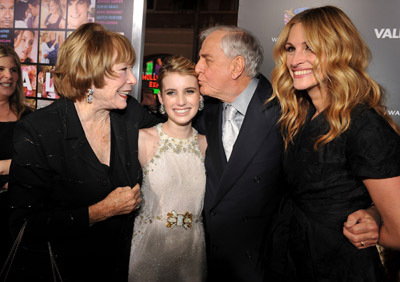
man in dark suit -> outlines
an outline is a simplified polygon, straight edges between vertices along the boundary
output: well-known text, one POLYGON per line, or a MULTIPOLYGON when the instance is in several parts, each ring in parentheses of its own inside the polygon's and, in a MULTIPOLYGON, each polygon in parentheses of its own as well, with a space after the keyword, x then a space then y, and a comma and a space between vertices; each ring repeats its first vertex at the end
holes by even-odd
POLYGON ((266 78, 258 73, 262 58, 262 49, 256 38, 246 31, 233 27, 220 26, 202 32, 203 43, 200 52, 200 58, 196 66, 196 71, 199 75, 200 90, 202 94, 219 99, 207 104, 204 113, 199 121, 207 136, 208 146, 205 162, 207 174, 207 180, 204 204, 204 215, 206 232, 209 281, 263 281, 263 252, 271 225, 272 216, 276 210, 282 195, 281 163, 282 141, 277 124, 280 108, 273 102, 264 103, 272 93, 271 85, 266 78), (228 121, 226 106, 235 108, 233 131, 233 137, 229 137, 231 144, 225 141, 229 129, 225 129, 228 121))
MULTIPOLYGON (((269 101, 272 92, 271 85, 265 77, 258 73, 262 60, 262 49, 257 39, 247 31, 236 27, 218 26, 203 31, 201 35, 202 46, 199 54, 200 58, 196 66, 201 93, 210 97, 203 113, 199 120, 199 127, 207 136, 208 145, 205 162, 207 177, 206 190, 204 202, 204 217, 206 233, 208 270, 208 281, 250 281, 254 282, 266 280, 275 281, 263 271, 269 260, 274 260, 266 250, 272 230, 272 220, 275 215, 285 188, 281 168, 282 139, 277 123, 280 113, 278 104, 274 101, 269 101), (234 112, 233 116, 227 113, 234 112)), ((348 217, 348 227, 344 227, 344 235, 359 249, 367 247, 359 243, 367 241, 371 247, 377 242, 379 217, 373 207, 368 210, 358 210, 348 217)))

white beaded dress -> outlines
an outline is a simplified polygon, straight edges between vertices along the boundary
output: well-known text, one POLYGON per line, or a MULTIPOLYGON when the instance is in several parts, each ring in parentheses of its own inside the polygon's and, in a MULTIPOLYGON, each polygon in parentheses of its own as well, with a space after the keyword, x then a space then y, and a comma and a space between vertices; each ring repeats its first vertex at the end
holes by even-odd
POLYGON ((143 182, 141 188, 143 200, 141 207, 135 220, 130 259, 129 282, 172 281, 176 282, 183 281, 205 281, 206 271, 205 246, 204 230, 201 216, 205 189, 205 176, 204 159, 200 151, 197 135, 197 131, 193 128, 193 135, 187 139, 178 139, 170 137, 162 131, 162 124, 158 124, 156 128, 159 136, 158 148, 149 163, 143 167, 143 182))

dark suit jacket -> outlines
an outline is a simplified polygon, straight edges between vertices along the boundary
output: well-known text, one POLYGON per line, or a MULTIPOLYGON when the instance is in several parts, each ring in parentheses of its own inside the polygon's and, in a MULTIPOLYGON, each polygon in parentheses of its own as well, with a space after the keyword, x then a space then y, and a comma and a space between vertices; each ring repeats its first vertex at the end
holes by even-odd
POLYGON ((271 85, 265 77, 260 76, 258 85, 249 105, 240 131, 232 152, 229 162, 227 164, 222 142, 222 103, 218 102, 210 105, 206 105, 204 114, 200 119, 200 123, 205 129, 208 145, 205 162, 207 177, 206 190, 204 204, 204 214, 206 231, 209 281, 262 281, 263 277, 264 248, 272 217, 277 208, 283 192, 280 185, 281 175, 281 164, 282 140, 276 123, 280 113, 278 105, 272 102, 264 106, 264 102, 271 96, 271 85))
POLYGON ((61 99, 56 101, 51 105, 33 113, 17 124, 14 133, 14 154, 11 167, 9 193, 11 209, 11 225, 14 233, 18 232, 23 220, 28 218, 28 223, 23 240, 22 254, 18 254, 23 260, 27 274, 42 280, 28 271, 34 271, 35 275, 39 275, 41 269, 50 265, 48 259, 47 240, 51 243, 64 281, 123 281, 127 279, 129 255, 133 223, 133 214, 116 216, 89 227, 88 206, 99 202, 118 186, 133 186, 140 181, 142 174, 137 154, 138 148, 138 128, 151 126, 157 122, 135 99, 130 98, 126 109, 121 111, 117 110, 110 113, 112 130, 115 136, 113 145, 114 159, 119 158, 118 183, 111 183, 109 172, 97 159, 86 138, 78 116, 72 101, 61 99))

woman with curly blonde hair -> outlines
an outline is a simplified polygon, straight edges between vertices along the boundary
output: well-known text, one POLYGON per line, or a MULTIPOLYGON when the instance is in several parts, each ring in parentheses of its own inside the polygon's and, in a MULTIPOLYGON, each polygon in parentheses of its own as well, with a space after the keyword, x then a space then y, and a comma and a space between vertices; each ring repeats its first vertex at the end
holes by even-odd
POLYGON ((379 243, 389 247, 400 248, 400 206, 398 200, 400 196, 400 130, 387 113, 384 105, 382 88, 367 74, 370 52, 355 26, 344 12, 332 5, 307 10, 293 17, 283 30, 274 49, 275 68, 272 74, 273 97, 280 101, 282 114, 279 121, 285 144, 284 167, 289 185, 288 195, 282 204, 273 242, 277 247, 275 261, 285 262, 289 256, 293 272, 287 270, 288 264, 283 263, 273 268, 296 281, 385 281, 384 273, 376 248, 367 248, 375 245, 377 239, 365 235, 348 236, 351 232, 357 234, 358 223, 382 219, 379 234, 379 243), (346 216, 356 210, 368 208, 373 202, 376 208, 370 208, 368 217, 346 216), (351 238, 352 242, 347 241, 345 235, 351 238))

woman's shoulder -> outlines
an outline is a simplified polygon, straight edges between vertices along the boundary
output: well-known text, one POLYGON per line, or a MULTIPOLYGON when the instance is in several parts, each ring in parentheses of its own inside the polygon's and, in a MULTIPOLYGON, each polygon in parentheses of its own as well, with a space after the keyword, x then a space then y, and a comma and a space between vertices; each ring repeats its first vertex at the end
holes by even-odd
POLYGON ((202 134, 198 134, 198 141, 200 150, 204 158, 205 155, 205 153, 207 146, 207 141, 206 136, 202 134))
POLYGON ((207 142, 206 137, 206 135, 198 133, 197 137, 198 136, 199 143, 202 143, 207 142))
POLYGON ((20 121, 28 122, 31 126, 39 129, 42 128, 46 130, 53 124, 59 124, 60 119, 59 116, 59 108, 61 108, 68 103, 65 99, 60 99, 55 101, 51 104, 45 107, 36 110, 32 112, 27 112, 20 121))
POLYGON ((156 127, 152 127, 150 128, 144 128, 139 130, 138 147, 139 150, 138 155, 140 163, 142 167, 148 164, 151 159, 156 151, 158 139, 158 134, 157 129, 156 127))
POLYGON ((386 178, 399 175, 400 143, 400 137, 391 126, 388 121, 373 109, 365 106, 362 106, 355 109, 352 113, 352 117, 350 127, 346 133, 348 138, 346 143, 349 160, 353 172, 364 178, 386 178))
POLYGON ((368 107, 367 105, 361 104, 355 107, 351 112, 351 128, 357 129, 358 128, 363 127, 367 127, 384 126, 389 125, 387 121, 372 108, 368 107))
POLYGON ((158 134, 156 126, 148 128, 145 128, 139 129, 139 138, 152 139, 158 138, 158 134))
POLYGON ((21 118, 23 118, 30 114, 34 112, 34 109, 29 106, 26 106, 23 110, 21 116, 21 118))
POLYGON ((139 129, 139 136, 138 140, 139 144, 139 148, 150 147, 154 146, 154 144, 158 142, 159 138, 158 129, 157 131, 157 126, 153 126, 155 127, 145 128, 139 129))
POLYGON ((377 143, 400 142, 400 137, 394 130, 386 119, 379 114, 373 109, 367 106, 363 105, 358 105, 351 113, 351 121, 348 133, 351 143, 355 140, 363 140, 368 143, 377 143))

